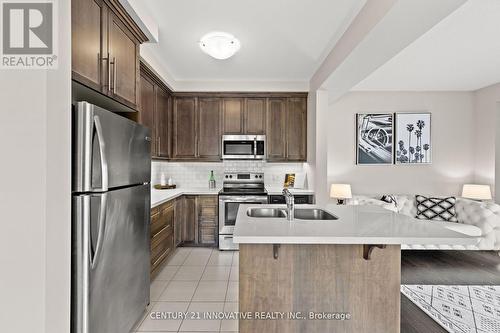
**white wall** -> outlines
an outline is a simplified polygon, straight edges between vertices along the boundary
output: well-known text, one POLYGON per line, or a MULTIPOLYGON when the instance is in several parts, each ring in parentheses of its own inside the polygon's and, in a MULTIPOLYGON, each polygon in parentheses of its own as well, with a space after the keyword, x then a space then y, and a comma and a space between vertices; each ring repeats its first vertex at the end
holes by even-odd
POLYGON ((0 165, 0 224, 0 320, 2 332, 31 333, 69 333, 70 289, 70 197, 70 68, 71 64, 70 27, 70 1, 59 1, 59 30, 59 70, 0 70, 0 99, 1 103, 0 140, 0 151, 2 158, 0 165))
MULTIPOLYGON (((496 120, 496 115, 498 111, 497 103, 500 102, 500 84, 496 84, 479 90, 474 93, 475 97, 475 103, 474 107, 476 112, 475 121, 475 183, 492 185, 492 190, 494 190, 495 176, 495 134, 498 128, 496 120)), ((500 190, 497 186, 497 190, 500 190)))
POLYGON ((440 195, 445 194, 459 195, 463 183, 470 182, 474 180, 474 94, 466 92, 354 92, 348 94, 329 107, 328 128, 328 182, 344 182, 352 184, 353 193, 362 194, 389 193, 416 193, 440 195), (432 113, 432 123, 433 163, 429 165, 409 166, 363 166, 355 164, 355 113, 395 112, 399 111, 428 111, 432 113))

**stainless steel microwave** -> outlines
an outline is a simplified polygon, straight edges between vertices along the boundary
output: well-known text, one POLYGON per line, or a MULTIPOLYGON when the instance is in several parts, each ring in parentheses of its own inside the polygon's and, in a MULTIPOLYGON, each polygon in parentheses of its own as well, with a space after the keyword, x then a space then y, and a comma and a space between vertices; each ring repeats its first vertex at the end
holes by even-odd
POLYGON ((222 140, 222 159, 241 159, 262 160, 266 159, 266 139, 265 135, 223 135, 222 140))

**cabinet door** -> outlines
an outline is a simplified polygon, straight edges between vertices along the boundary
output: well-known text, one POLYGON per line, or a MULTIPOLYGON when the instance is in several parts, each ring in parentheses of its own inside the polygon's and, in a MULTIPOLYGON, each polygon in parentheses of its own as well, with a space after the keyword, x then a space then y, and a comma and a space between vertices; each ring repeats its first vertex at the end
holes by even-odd
POLYGON ((141 75, 141 91, 139 117, 139 123, 147 127, 151 130, 151 152, 152 156, 156 156, 156 140, 155 117, 155 85, 153 81, 146 76, 141 75))
POLYGON ((174 209, 174 242, 175 246, 177 246, 182 243, 183 237, 183 230, 185 222, 184 205, 184 197, 180 197, 176 199, 174 209))
POLYGON ((173 122, 173 158, 178 159, 194 159, 196 156, 196 97, 174 97, 173 122))
POLYGON ((245 111, 244 116, 245 134, 265 134, 266 128, 266 98, 245 98, 245 111))
POLYGON ((198 227, 198 240, 199 244, 210 245, 214 246, 217 242, 217 222, 218 218, 217 207, 218 200, 217 196, 198 196, 197 201, 198 227))
POLYGON ((105 8, 101 0, 80 0, 71 2, 72 14, 71 22, 72 26, 72 69, 73 79, 94 89, 100 91, 103 78, 101 74, 102 62, 106 56, 103 52, 101 40, 103 36, 103 23, 105 8))
POLYGON ((197 234, 196 211, 196 196, 186 196, 184 202, 184 213, 185 219, 183 229, 183 237, 182 241, 190 243, 196 243, 197 239, 196 234, 197 234))
POLYGON ((284 161, 286 158, 285 135, 286 113, 286 98, 269 98, 267 101, 267 107, 266 124, 267 128, 266 133, 267 149, 268 161, 284 161))
POLYGON ((161 88, 157 87, 156 92, 156 119, 157 141, 156 143, 157 147, 157 157, 162 158, 170 158, 170 135, 171 131, 170 129, 171 109, 170 96, 168 92, 161 88))
POLYGON ((223 98, 223 134, 243 134, 244 131, 243 126, 243 116, 244 118, 243 110, 244 104, 242 98, 223 98))
POLYGON ((128 29, 114 13, 110 11, 108 19, 109 23, 108 33, 110 62, 111 88, 110 88, 113 98, 134 108, 137 104, 137 97, 139 70, 139 43, 128 29))
POLYGON ((307 108, 307 102, 306 98, 298 97, 293 97, 288 99, 288 105, 286 125, 286 147, 287 152, 286 156, 288 161, 306 161, 307 157, 307 116, 306 112, 307 108))
POLYGON ((220 160, 221 144, 220 123, 221 101, 219 98, 198 98, 198 129, 197 133, 198 143, 198 157, 203 159, 216 160, 220 160))

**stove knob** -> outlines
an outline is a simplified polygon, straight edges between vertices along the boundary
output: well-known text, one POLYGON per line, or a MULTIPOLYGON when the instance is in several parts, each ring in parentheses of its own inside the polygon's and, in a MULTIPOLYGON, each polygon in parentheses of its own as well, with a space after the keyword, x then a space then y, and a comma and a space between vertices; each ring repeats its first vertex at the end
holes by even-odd
POLYGON ((225 175, 226 180, 228 178, 230 177, 227 175, 225 175))
POLYGON ((259 178, 262 178, 262 175, 259 175, 259 178))
POLYGON ((229 178, 233 178, 232 174, 231 176, 230 174, 229 178))
POLYGON ((256 175, 255 174, 255 178, 258 178, 260 176, 256 175))

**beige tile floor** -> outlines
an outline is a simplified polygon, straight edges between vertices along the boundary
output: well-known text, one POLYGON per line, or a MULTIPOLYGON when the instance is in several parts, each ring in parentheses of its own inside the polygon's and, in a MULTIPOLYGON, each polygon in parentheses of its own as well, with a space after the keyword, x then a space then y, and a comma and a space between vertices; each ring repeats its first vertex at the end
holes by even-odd
POLYGON ((232 312, 238 310, 238 252, 221 252, 216 249, 198 248, 179 248, 155 279, 151 285, 151 303, 146 314, 136 328, 136 332, 144 333, 161 332, 238 332, 238 320, 170 319, 151 319, 150 312, 192 312, 196 313, 213 312, 232 312))

